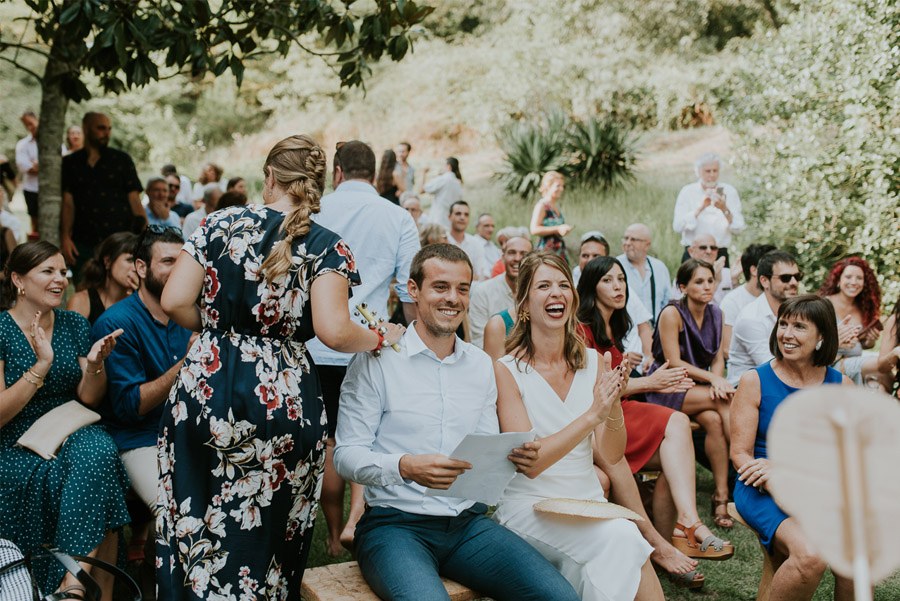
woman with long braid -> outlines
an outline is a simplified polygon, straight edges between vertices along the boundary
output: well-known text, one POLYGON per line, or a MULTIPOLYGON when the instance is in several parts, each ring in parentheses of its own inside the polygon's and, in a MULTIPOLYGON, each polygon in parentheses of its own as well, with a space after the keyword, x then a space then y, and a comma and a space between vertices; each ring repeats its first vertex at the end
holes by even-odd
POLYGON ((353 255, 339 236, 309 220, 318 211, 325 180, 326 156, 320 146, 304 134, 283 139, 270 151, 264 166, 263 206, 234 207, 212 213, 186 243, 162 296, 162 306, 179 325, 202 333, 189 351, 168 398, 158 446, 160 473, 157 526, 157 575, 160 599, 175 600, 244 597, 300 601, 300 585, 311 542, 325 454, 326 420, 316 371, 303 343, 315 335, 326 345, 343 352, 369 352, 398 341, 404 328, 391 324, 369 329, 353 324, 347 311, 349 286, 359 283, 353 255))

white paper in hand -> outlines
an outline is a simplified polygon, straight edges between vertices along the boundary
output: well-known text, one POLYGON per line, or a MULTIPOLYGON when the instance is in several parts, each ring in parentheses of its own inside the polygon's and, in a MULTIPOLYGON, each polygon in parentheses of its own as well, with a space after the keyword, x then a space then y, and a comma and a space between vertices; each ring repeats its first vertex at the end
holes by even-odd
POLYGON ((513 432, 491 435, 473 434, 467 435, 450 455, 451 458, 469 462, 473 467, 459 476, 447 490, 427 489, 425 495, 462 498, 495 506, 503 492, 515 474, 516 467, 507 457, 513 449, 520 447, 526 442, 534 441, 537 435, 533 432, 513 432))

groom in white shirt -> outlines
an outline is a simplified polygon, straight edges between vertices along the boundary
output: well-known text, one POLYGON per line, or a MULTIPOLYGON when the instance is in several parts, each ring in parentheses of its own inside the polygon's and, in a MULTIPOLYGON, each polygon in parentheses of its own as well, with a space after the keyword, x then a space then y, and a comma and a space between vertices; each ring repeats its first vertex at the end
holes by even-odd
MULTIPOLYGON (((448 244, 434 244, 421 249, 412 261, 408 291, 417 306, 418 318, 402 337, 400 353, 387 350, 379 357, 359 353, 350 364, 342 387, 334 461, 338 472, 347 479, 366 485, 366 512, 357 525, 354 542, 362 575, 381 599, 423 601, 448 599, 440 576, 450 578, 496 600, 578 600, 577 594, 559 572, 525 541, 485 516, 487 506, 460 498, 425 496, 426 487, 446 489, 471 465, 447 456, 470 433, 496 434, 499 430, 496 409, 497 392, 491 359, 481 350, 454 335, 468 308, 473 265, 463 250, 448 244)), ((540 444, 535 442, 514 450, 508 458, 519 467, 529 467, 537 458, 540 444)))

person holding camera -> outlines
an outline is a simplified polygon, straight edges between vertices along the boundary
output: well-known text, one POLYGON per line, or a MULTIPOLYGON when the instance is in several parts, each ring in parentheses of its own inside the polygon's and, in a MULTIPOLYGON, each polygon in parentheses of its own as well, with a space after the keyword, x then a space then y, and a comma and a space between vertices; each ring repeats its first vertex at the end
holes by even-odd
POLYGON ((699 181, 684 186, 678 195, 674 212, 673 229, 681 235, 681 244, 686 248, 681 261, 689 259, 688 249, 692 244, 695 237, 705 233, 714 237, 718 246, 718 257, 725 257, 725 266, 730 267, 728 256, 728 247, 731 242, 731 236, 744 230, 746 226, 742 213, 742 206, 738 192, 733 186, 719 181, 721 159, 715 153, 707 153, 700 156, 695 163, 695 170, 699 181))

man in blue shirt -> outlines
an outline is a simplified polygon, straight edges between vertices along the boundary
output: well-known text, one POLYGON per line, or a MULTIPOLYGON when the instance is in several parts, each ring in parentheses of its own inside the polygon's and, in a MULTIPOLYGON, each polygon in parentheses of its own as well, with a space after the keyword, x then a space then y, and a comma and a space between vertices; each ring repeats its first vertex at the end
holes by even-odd
POLYGON ((95 323, 91 331, 92 339, 96 340, 119 328, 125 330, 117 342, 117 347, 105 362, 108 384, 104 421, 117 446, 133 487, 139 498, 152 510, 156 504, 158 478, 156 444, 164 403, 192 339, 191 332, 170 320, 160 307, 160 296, 183 243, 180 230, 151 225, 139 238, 134 251, 135 267, 140 280, 139 290, 107 309, 95 323))

